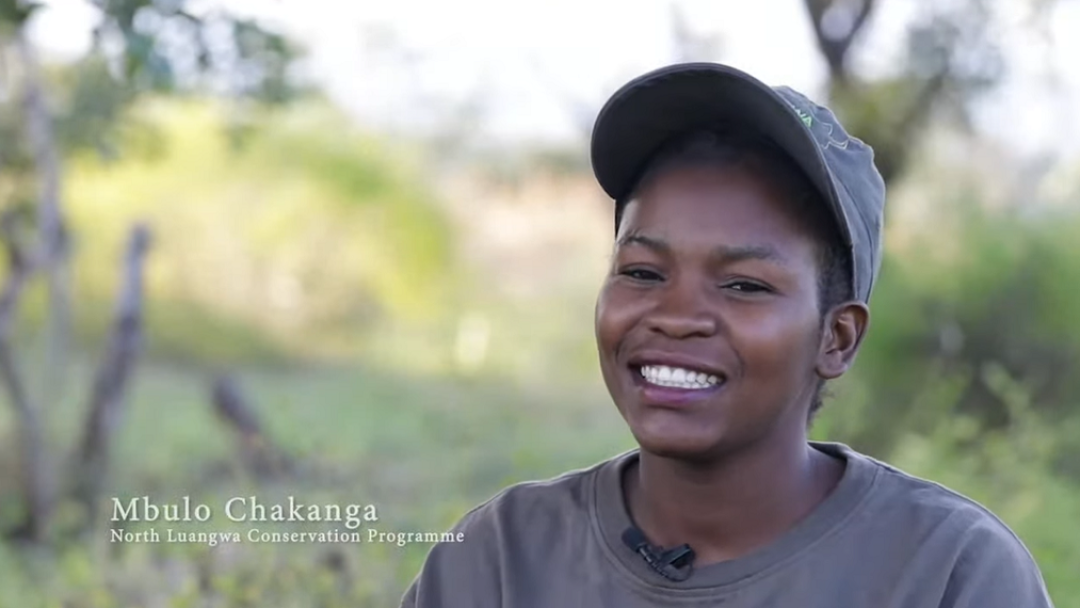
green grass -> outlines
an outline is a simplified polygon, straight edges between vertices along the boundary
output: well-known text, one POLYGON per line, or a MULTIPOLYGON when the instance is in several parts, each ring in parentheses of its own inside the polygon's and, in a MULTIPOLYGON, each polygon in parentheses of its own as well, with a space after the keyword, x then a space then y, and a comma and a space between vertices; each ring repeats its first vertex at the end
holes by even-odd
MULTIPOLYGON (((261 485, 235 466, 235 440, 213 417, 203 372, 144 365, 133 387, 115 453, 115 477, 110 496, 149 496, 166 503, 184 496, 218 507, 208 529, 245 531, 251 526, 225 520, 221 507, 229 497, 256 495, 267 505, 291 495, 309 503, 376 504, 379 530, 443 531, 465 512, 509 483, 552 476, 571 468, 586 466, 632 445, 620 419, 597 387, 532 394, 518 387, 403 376, 366 368, 284 369, 239 374, 273 439, 301 462, 297 475, 261 485)), ((168 606, 202 606, 200 593, 222 598, 228 606, 394 606, 425 557, 428 545, 361 544, 344 546, 245 544, 216 546, 110 544, 104 527, 89 542, 65 545, 59 556, 31 559, 9 547, 0 549, 0 573, 0 606, 144 606, 169 598, 168 606), (323 564, 340 560, 337 571, 323 564)), ((51 417, 58 422, 55 442, 69 445, 81 416, 82 401, 70 397, 51 417)), ((342 523, 269 524, 273 530, 319 531, 342 527, 342 523)), ((71 379, 86 386, 87 369, 77 369, 71 379)), ((4 425, 11 418, 0 418, 0 436, 11 437, 4 425)), ((177 529, 199 530, 195 523, 177 525, 177 529)))
MULTIPOLYGON (((463 513, 510 483, 547 477, 591 464, 634 445, 600 384, 571 388, 409 376, 369 367, 280 368, 242 371, 239 377, 274 439, 302 463, 295 476, 260 484, 236 467, 234 438, 213 418, 205 372, 145 363, 136 379, 120 431, 111 496, 149 496, 164 503, 186 496, 216 506, 218 517, 205 525, 174 524, 175 529, 247 530, 252 525, 228 522, 220 508, 229 497, 256 495, 267 505, 291 495, 309 503, 376 504, 379 522, 367 525, 390 531, 441 531, 452 525, 463 513)), ((0 544, 0 608, 160 606, 394 606, 421 564, 429 545, 222 544, 217 546, 168 544, 110 544, 104 527, 85 542, 67 542, 53 555, 38 555, 0 544)), ((973 454, 944 447, 939 438, 905 441, 894 464, 951 485, 988 505, 1014 526, 1039 559, 1059 608, 1078 608, 1080 560, 1080 491, 1004 456, 1010 445, 1004 439, 990 446, 992 473, 973 454)), ((58 443, 70 444, 81 416, 82 399, 73 393, 51 413, 58 443)), ((341 523, 261 525, 276 531, 342 529, 341 523)), ((86 386, 89 368, 75 368, 71 386, 86 386)), ((0 438, 9 445, 11 419, 0 414, 0 438)), ((9 470, 2 486, 12 482, 9 470)))

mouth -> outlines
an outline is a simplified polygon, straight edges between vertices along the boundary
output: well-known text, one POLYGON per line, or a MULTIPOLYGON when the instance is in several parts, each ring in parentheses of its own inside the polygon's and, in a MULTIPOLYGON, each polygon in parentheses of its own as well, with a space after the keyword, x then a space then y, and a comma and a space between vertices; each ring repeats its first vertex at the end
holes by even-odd
POLYGON ((723 372, 706 364, 689 360, 676 361, 679 357, 652 356, 636 358, 630 362, 629 371, 643 401, 647 405, 665 407, 681 407, 712 396, 725 386, 727 377, 723 372))
POLYGON ((708 390, 719 386, 723 381, 721 376, 708 372, 688 368, 665 365, 643 365, 630 367, 638 380, 646 384, 660 387, 687 390, 708 390))

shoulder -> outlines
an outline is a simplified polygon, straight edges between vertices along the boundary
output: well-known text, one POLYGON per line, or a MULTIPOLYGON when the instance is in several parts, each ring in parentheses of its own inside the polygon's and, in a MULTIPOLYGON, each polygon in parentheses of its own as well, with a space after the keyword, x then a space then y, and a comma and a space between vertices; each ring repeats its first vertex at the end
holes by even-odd
POLYGON ((992 511, 972 498, 936 482, 910 474, 888 463, 849 450, 850 457, 865 459, 879 469, 875 512, 898 531, 919 544, 919 555, 949 570, 945 593, 948 600, 941 606, 954 607, 983 605, 993 607, 1008 605, 1042 607, 1051 606, 1040 571, 1031 553, 1014 531, 992 511))
POLYGON ((1026 554, 1027 550, 1012 529, 993 512, 981 503, 957 491, 937 482, 914 475, 886 462, 851 451, 857 457, 865 459, 880 470, 879 495, 892 504, 897 511, 936 527, 944 525, 960 537, 976 540, 995 542, 1015 548, 1026 554))
POLYGON ((530 528, 541 528, 546 521, 564 520, 573 513, 586 511, 592 498, 591 492, 596 475, 604 468, 615 466, 627 455, 623 454, 585 468, 572 470, 550 478, 520 482, 507 487, 466 513, 454 529, 478 531, 488 528, 500 528, 502 532, 509 532, 508 527, 527 522, 530 528))
POLYGON ((590 522, 588 515, 596 476, 607 467, 616 467, 628 452, 584 469, 570 471, 548 479, 521 482, 507 487, 467 512, 450 530, 452 541, 438 543, 432 546, 419 573, 406 593, 402 607, 497 605, 502 593, 500 573, 522 567, 521 560, 528 561, 532 555, 527 547, 543 547, 546 553, 554 552, 561 541, 581 540, 590 522))
POLYGON ((573 525, 588 521, 588 515, 593 498, 596 476, 606 468, 617 467, 631 452, 626 453, 592 465, 588 468, 569 471, 558 476, 514 484, 501 490, 494 496, 477 505, 462 516, 450 531, 460 542, 435 544, 429 555, 429 561, 452 555, 457 558, 463 555, 497 554, 503 546, 518 545, 555 530, 566 530, 573 525))

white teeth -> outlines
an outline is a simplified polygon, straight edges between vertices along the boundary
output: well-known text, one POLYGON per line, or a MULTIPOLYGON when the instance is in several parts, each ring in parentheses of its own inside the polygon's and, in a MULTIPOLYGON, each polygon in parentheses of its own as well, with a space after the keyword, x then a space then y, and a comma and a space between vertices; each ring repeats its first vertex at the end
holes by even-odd
POLYGON ((719 383, 719 378, 714 375, 709 375, 691 370, 659 365, 661 366, 641 366, 641 375, 648 383, 664 386, 689 389, 703 389, 712 387, 719 383))

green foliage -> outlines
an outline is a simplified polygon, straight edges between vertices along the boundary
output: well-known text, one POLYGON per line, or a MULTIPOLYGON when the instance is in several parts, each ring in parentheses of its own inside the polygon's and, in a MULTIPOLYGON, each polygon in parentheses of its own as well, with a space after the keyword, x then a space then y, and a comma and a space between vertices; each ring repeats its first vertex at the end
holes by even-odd
MULTIPOLYGON (((323 106, 300 106, 278 114, 247 134, 238 148, 223 135, 229 123, 214 104, 163 102, 144 105, 139 115, 156 128, 163 144, 159 154, 105 163, 92 154, 72 158, 65 191, 78 253, 75 262, 80 317, 87 338, 103 335, 116 289, 118 262, 129 225, 145 218, 157 233, 148 263, 148 321, 152 352, 175 354, 204 362, 273 359, 286 350, 299 357, 356 348, 366 329, 390 323, 419 323, 444 316, 443 303, 459 288, 451 228, 437 202, 404 156, 377 140, 343 127, 345 120, 323 106)), ((29 303, 29 311, 41 311, 39 303, 29 303)))
POLYGON ((198 90, 204 92, 215 91, 272 104, 280 104, 293 100, 300 91, 290 79, 289 67, 302 54, 294 44, 278 33, 268 30, 253 20, 237 18, 225 12, 197 15, 189 7, 194 3, 183 0, 93 0, 100 10, 102 18, 95 31, 93 54, 120 62, 122 81, 136 90, 157 93, 198 90))
MULTIPOLYGON (((52 72, 53 91, 59 94, 54 103, 58 146, 72 154, 87 149, 95 150, 104 158, 112 159, 121 155, 121 143, 137 143, 136 132, 148 130, 149 126, 135 121, 126 113, 138 92, 128 83, 119 82, 114 79, 104 58, 97 56, 91 56, 73 65, 54 68, 52 72)), ((133 150, 124 150, 127 154, 143 151, 137 147, 133 150)))
POLYGON ((37 2, 26 1, 22 0, 0 0, 0 22, 5 30, 13 30, 22 27, 25 22, 32 16, 35 11, 41 8, 41 4, 37 2))
POLYGON ((1030 395, 1031 407, 1054 421, 1070 415, 1080 393, 1080 381, 1069 371, 1080 357, 1080 328, 1072 311, 1080 310, 1080 292, 1069 287, 1080 274, 1080 257, 1066 235, 1080 233, 1080 215, 1047 207, 1032 213, 1029 206, 985 209, 985 197, 960 176, 954 173, 952 187, 937 190, 927 205, 935 207, 933 218, 905 229, 902 242, 887 258, 872 306, 872 327, 851 378, 841 383, 842 391, 865 395, 867 417, 841 423, 848 431, 844 437, 861 446, 888 450, 895 427, 928 433, 944 418, 964 413, 993 429, 1008 426, 1013 417, 1005 400, 987 380, 987 370, 997 367, 1018 381, 1030 395))

